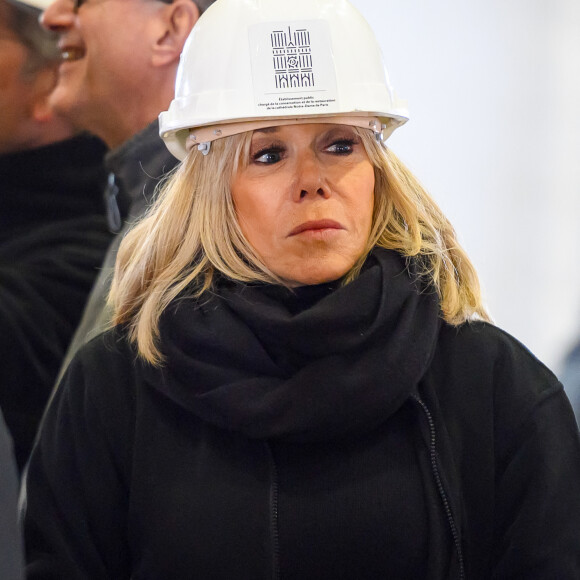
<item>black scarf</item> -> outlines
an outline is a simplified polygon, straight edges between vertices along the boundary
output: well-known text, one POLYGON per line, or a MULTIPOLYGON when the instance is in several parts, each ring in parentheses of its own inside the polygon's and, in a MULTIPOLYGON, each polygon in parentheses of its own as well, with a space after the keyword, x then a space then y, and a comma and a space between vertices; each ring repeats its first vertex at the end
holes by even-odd
POLYGON ((408 268, 403 257, 394 251, 375 249, 370 255, 360 276, 353 282, 344 286, 334 283, 288 290, 282 287, 221 282, 213 296, 204 302, 182 297, 162 317, 160 325, 161 348, 167 359, 161 386, 156 375, 155 387, 202 419, 221 428, 238 431, 251 438, 282 438, 295 441, 327 440, 373 429, 400 408, 416 387, 429 365, 440 324, 438 296, 434 290, 422 287, 410 261, 408 268))

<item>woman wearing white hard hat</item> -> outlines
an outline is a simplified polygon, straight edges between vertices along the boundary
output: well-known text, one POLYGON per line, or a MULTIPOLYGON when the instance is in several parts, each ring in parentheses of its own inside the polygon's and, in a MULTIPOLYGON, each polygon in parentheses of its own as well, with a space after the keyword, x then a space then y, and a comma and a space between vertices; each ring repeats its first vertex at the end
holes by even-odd
POLYGON ((28 469, 26 521, 28 551, 33 578, 395 579, 580 579, 580 443, 572 412, 557 379, 514 339, 487 322, 476 274, 445 217, 409 172, 385 146, 386 137, 407 118, 388 85, 377 45, 367 24, 346 0, 218 0, 199 20, 183 54, 175 99, 160 119, 161 134, 182 163, 166 185, 150 214, 126 237, 120 251, 111 295, 117 326, 87 345, 76 357, 54 397, 28 469))

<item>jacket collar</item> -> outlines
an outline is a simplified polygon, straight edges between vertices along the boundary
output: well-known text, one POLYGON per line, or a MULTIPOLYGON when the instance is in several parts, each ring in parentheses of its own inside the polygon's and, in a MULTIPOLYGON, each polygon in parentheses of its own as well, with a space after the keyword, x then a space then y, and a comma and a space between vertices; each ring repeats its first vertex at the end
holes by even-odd
POLYGON ((117 148, 110 151, 105 158, 105 163, 107 170, 115 175, 115 180, 120 190, 120 205, 124 208, 128 208, 130 218, 137 217, 152 200, 154 195, 156 186, 163 175, 175 167, 178 162, 169 152, 159 135, 158 121, 156 120, 142 131, 117 148))

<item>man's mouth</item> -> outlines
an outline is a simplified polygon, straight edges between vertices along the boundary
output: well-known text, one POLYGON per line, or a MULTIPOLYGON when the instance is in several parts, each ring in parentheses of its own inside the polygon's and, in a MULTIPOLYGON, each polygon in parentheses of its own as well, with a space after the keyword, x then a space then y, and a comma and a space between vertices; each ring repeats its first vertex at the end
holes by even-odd
POLYGON ((85 52, 82 48, 78 47, 63 47, 61 51, 61 57, 64 62, 69 62, 76 61, 80 59, 84 56, 85 52))

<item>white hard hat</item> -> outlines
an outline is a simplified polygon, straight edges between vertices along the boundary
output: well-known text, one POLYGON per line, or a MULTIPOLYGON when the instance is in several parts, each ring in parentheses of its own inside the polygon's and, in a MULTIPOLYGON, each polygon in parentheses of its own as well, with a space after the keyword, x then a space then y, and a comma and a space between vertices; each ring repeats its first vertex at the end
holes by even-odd
POLYGON ((168 110, 160 115, 160 134, 170 151, 179 159, 184 159, 189 147, 196 144, 207 153, 211 140, 261 127, 300 122, 327 117, 328 121, 372 128, 384 140, 409 118, 405 105, 397 100, 389 83, 379 46, 371 29, 359 12, 346 0, 217 0, 196 23, 184 47, 177 75, 175 97, 168 110))

